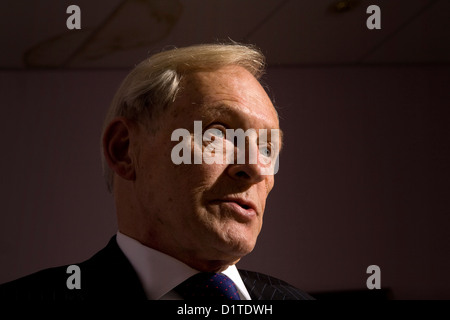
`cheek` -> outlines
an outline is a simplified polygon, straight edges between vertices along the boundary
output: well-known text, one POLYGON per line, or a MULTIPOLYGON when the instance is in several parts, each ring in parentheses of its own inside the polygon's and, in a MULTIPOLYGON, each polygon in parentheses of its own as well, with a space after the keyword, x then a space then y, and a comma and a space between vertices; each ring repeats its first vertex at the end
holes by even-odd
POLYGON ((267 197, 272 189, 273 189, 274 185, 274 177, 272 174, 271 176, 267 176, 266 181, 265 187, 266 195, 267 197))
POLYGON ((147 196, 160 194, 160 195, 165 194, 173 188, 173 184, 177 182, 176 177, 174 174, 174 164, 171 162, 169 145, 166 143, 149 140, 147 140, 143 145, 137 158, 136 173, 136 187, 147 193, 147 196))
POLYGON ((203 195, 214 189, 217 181, 222 174, 224 170, 224 166, 216 164, 193 164, 179 165, 176 169, 178 182, 185 192, 191 193, 191 195, 197 197, 199 201, 203 195))
POLYGON ((274 185, 274 181, 273 176, 266 178, 264 185, 262 183, 258 191, 259 196, 261 205, 263 210, 265 209, 267 198, 274 185))

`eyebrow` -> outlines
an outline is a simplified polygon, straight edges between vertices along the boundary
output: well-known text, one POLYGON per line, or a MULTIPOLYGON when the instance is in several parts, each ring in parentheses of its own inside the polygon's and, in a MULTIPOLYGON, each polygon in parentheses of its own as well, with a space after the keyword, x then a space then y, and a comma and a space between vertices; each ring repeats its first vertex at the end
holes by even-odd
MULTIPOLYGON (((206 108, 213 113, 220 115, 225 113, 237 115, 243 115, 240 113, 234 108, 227 104, 221 103, 222 104, 214 105, 205 105, 206 108)), ((281 128, 275 128, 278 130, 279 134, 279 151, 280 153, 284 144, 284 133, 281 128)), ((276 112, 278 120, 279 122, 278 112, 276 112)))

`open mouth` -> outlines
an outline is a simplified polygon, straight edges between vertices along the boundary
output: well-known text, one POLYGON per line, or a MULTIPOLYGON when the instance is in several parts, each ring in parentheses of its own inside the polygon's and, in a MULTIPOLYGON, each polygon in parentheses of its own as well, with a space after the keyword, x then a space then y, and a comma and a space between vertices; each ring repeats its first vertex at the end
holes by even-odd
POLYGON ((251 201, 240 198, 228 197, 217 200, 213 202, 223 206, 223 209, 230 210, 238 217, 247 221, 257 216, 257 212, 255 206, 251 201))
POLYGON ((240 198, 226 197, 226 198, 219 200, 225 202, 229 202, 237 204, 240 207, 246 210, 252 210, 256 211, 255 206, 251 201, 240 198))
POLYGON ((243 208, 247 210, 251 209, 251 207, 245 204, 240 204, 239 202, 235 202, 243 208))

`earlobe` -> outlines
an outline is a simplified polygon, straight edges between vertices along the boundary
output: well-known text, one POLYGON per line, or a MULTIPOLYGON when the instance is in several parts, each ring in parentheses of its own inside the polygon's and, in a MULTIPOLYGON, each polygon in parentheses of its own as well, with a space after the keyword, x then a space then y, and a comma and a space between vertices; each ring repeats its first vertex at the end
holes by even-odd
POLYGON ((103 152, 106 160, 111 169, 118 175, 124 179, 129 180, 135 180, 135 169, 133 161, 130 155, 130 124, 128 120, 124 118, 115 118, 108 126, 105 130, 103 136, 103 152))

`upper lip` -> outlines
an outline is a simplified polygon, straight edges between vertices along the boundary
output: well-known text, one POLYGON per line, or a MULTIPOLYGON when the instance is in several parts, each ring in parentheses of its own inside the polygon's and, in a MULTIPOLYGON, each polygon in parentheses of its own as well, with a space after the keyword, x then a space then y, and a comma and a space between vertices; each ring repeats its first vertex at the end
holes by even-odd
POLYGON ((219 201, 224 202, 234 202, 238 204, 245 209, 252 209, 256 212, 258 212, 256 206, 254 202, 250 200, 238 197, 233 197, 230 196, 226 197, 219 199, 219 201))

